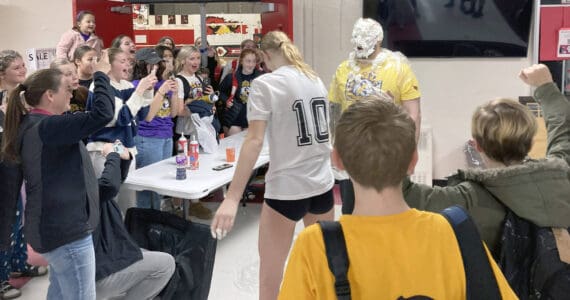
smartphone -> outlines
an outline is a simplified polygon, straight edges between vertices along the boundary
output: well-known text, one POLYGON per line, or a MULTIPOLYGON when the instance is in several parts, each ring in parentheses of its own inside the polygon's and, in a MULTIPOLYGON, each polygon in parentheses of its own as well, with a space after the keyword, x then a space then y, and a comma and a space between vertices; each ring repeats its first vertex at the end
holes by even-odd
POLYGON ((205 77, 204 79, 203 77, 203 81, 204 89, 208 87, 210 85, 211 85, 210 79, 209 77, 205 77))
POLYGON ((219 171, 233 167, 233 165, 228 163, 224 163, 224 164, 211 168, 216 171, 219 171))

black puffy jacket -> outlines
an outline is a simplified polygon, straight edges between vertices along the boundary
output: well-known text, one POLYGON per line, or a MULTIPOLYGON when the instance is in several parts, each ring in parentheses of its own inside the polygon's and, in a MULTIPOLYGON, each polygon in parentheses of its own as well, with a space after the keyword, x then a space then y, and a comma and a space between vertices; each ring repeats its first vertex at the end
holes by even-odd
POLYGON ((132 237, 140 247, 153 251, 162 251, 170 254, 175 258, 176 268, 172 278, 159 296, 164 300, 186 299, 201 300, 207 300, 213 271, 214 260, 216 249, 216 240, 211 237, 210 230, 208 225, 190 222, 169 213, 151 209, 131 208, 126 213, 125 224, 132 237))

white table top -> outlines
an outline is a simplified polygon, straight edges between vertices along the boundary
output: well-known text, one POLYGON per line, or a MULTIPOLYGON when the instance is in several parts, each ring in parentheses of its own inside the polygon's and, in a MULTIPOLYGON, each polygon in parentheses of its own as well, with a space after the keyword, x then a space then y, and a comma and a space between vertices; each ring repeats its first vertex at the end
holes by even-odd
MULTIPOLYGON (((217 153, 210 154, 200 153, 199 158, 199 170, 187 170, 187 178, 184 180, 176 180, 176 164, 174 156, 134 171, 129 174, 124 184, 127 188, 138 191, 147 190, 153 191, 163 195, 188 199, 198 199, 227 184, 232 180, 234 173, 241 146, 245 137, 246 131, 221 140, 217 153), (236 149, 236 162, 232 163, 234 167, 219 171, 212 170, 213 167, 226 163, 226 145, 232 144, 236 149)), ((269 162, 269 153, 266 139, 264 145, 254 168, 257 168, 269 162)))

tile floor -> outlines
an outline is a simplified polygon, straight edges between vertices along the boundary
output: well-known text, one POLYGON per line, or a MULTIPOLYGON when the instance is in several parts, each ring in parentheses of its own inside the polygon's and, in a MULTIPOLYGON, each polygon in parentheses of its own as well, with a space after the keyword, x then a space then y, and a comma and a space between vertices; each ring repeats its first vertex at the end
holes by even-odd
MULTIPOLYGON (((258 257, 257 246, 259 217, 262 205, 258 203, 251 203, 244 207, 240 207, 233 231, 223 240, 218 243, 212 281, 209 295, 209 299, 217 300, 221 299, 250 300, 258 298, 258 257)), ((17 299, 26 300, 34 300, 45 299, 49 283, 47 277, 33 279, 22 288, 22 296, 17 299)), ((205 203, 210 208, 215 210, 219 204, 215 202, 205 203)), ((302 222, 298 222, 295 237, 303 228, 302 222)), ((340 214, 340 205, 335 205, 336 219, 340 214)))

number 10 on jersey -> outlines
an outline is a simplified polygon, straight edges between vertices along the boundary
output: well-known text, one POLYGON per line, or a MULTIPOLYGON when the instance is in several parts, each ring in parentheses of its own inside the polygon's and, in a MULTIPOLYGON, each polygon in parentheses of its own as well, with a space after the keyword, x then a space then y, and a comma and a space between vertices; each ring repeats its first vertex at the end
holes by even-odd
POLYGON ((329 141, 328 115, 327 113, 326 100, 321 97, 310 99, 310 111, 312 118, 312 124, 308 124, 307 117, 303 103, 303 100, 297 100, 293 103, 292 110, 296 113, 298 129, 297 144, 301 146, 311 145, 313 143, 311 134, 308 126, 313 126, 314 130, 315 140, 318 143, 323 143, 329 141))

